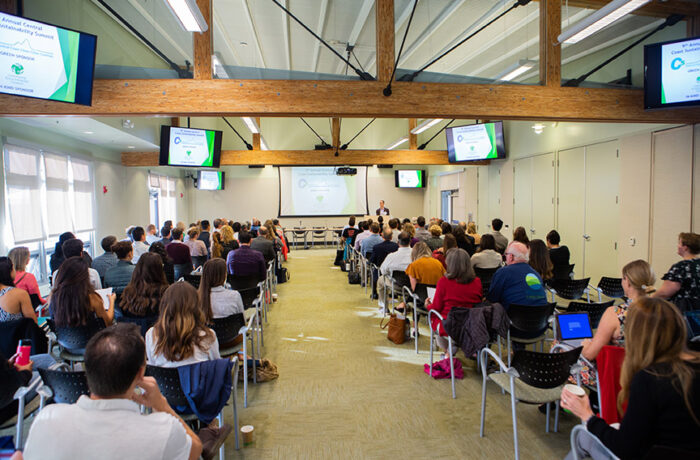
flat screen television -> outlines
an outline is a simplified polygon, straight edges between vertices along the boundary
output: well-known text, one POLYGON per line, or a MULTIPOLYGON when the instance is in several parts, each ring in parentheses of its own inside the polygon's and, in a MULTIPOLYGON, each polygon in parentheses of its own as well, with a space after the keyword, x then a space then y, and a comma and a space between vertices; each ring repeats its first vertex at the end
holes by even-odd
POLYGON ((97 36, 0 12, 0 93, 86 105, 91 105, 97 36))
POLYGON ((220 163, 222 136, 222 131, 188 128, 165 126, 161 127, 161 138, 159 164, 165 166, 202 167, 218 168, 220 163))
POLYGON ((645 109, 667 108, 700 105, 700 37, 684 39, 647 45, 644 48, 644 103, 645 109))
POLYGON ((425 188, 426 184, 425 178, 426 178, 425 170, 395 170, 395 187, 400 188, 425 188))
POLYGON ((503 131, 503 122, 493 122, 446 128, 446 135, 448 155, 449 162, 454 163, 495 159, 501 159, 505 158, 505 145, 503 131))
POLYGON ((200 190, 224 190, 225 182, 225 172, 221 171, 200 170, 198 171, 196 188, 200 190))

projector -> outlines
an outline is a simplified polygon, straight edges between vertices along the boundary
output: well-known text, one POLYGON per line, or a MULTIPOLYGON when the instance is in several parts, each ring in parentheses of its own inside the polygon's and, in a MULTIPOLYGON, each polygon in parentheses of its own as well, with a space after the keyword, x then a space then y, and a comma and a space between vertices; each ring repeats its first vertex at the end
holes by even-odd
POLYGON ((356 175, 357 173, 357 168, 345 167, 338 167, 336 170, 336 175, 356 175))

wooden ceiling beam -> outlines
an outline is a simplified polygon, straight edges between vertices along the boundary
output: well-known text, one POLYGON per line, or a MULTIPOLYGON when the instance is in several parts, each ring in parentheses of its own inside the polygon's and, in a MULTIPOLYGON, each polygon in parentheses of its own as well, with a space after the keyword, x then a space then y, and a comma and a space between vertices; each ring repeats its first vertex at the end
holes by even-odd
POLYGON ((193 47, 194 57, 194 79, 203 80, 212 79, 212 15, 211 0, 197 0, 197 5, 208 25, 207 31, 200 33, 193 33, 193 39, 194 43, 193 47))
POLYGON ((417 119, 415 118, 409 118, 408 121, 408 125, 409 149, 412 150, 417 150, 417 135, 412 133, 411 131, 416 128, 417 124, 417 119))
POLYGON ((333 149, 337 150, 340 146, 340 129, 341 127, 340 122, 340 118, 334 117, 332 119, 332 145, 333 149))
MULTIPOLYGON (((261 149, 261 133, 252 133, 252 142, 253 150, 256 151, 260 151, 261 149)), ((258 116, 258 118, 255 118, 255 122, 256 122, 261 132, 261 120, 258 116)))
POLYGON ((220 116, 307 117, 490 119, 615 122, 696 123, 700 120, 700 109, 695 108, 643 111, 643 91, 638 90, 550 87, 519 85, 493 85, 392 82, 392 97, 383 96, 382 91, 387 83, 376 81, 340 81, 204 80, 183 79, 179 80, 95 80, 92 106, 86 106, 0 94, 0 116, 165 116, 216 117, 220 116))
MULTIPOLYGON (((684 14, 688 16, 693 16, 700 15, 700 4, 695 3, 682 0, 672 0, 662 1, 655 0, 631 13, 639 15, 657 17, 666 17, 672 14, 684 14)), ((593 9, 600 9, 612 0, 568 0, 568 6, 575 7, 593 9)), ((544 0, 535 0, 539 2, 544 0)))
MULTIPOLYGON (((402 165, 449 165, 447 153, 445 150, 432 151, 428 150, 339 150, 337 157, 334 151, 330 150, 321 151, 313 150, 266 150, 260 151, 238 150, 222 151, 221 166, 270 165, 317 165, 321 166, 350 165, 372 165, 379 164, 402 165)), ((159 152, 130 152, 122 152, 121 158, 123 166, 138 167, 147 167, 158 166, 159 160, 159 152)), ((490 160, 476 162, 471 162, 470 165, 488 165, 490 160)))
POLYGON ((559 87, 561 84, 561 47, 557 42, 557 38, 561 31, 561 4, 559 0, 541 0, 539 5, 540 17, 540 37, 545 37, 540 42, 540 80, 546 87, 559 87))
POLYGON ((376 30, 377 80, 384 82, 389 82, 393 69, 395 58, 394 13, 394 0, 376 0, 376 30))

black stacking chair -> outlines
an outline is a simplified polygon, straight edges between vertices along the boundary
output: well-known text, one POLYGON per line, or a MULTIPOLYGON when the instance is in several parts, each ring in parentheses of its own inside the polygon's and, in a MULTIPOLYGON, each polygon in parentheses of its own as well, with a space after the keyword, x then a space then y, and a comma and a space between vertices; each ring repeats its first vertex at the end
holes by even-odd
POLYGON ((229 274, 227 277, 227 281, 231 288, 239 292, 242 298, 245 309, 251 308, 255 299, 257 298, 260 292, 259 282, 261 281, 257 275, 252 275, 242 276, 229 274))
POLYGON ((573 273, 575 264, 571 264, 567 266, 566 265, 562 266, 554 266, 553 271, 554 279, 571 279, 571 274, 573 273))
POLYGON ((32 339, 31 354, 47 353, 48 348, 48 341, 44 332, 31 318, 22 318, 16 320, 0 322, 0 352, 7 358, 11 357, 16 351, 19 340, 24 339, 32 339))
POLYGON ((488 293, 490 286, 491 281, 495 273, 500 267, 493 268, 489 269, 474 267, 475 275, 480 279, 482 286, 482 292, 485 296, 488 293))
POLYGON ((601 277, 597 287, 590 285, 589 287, 596 290, 598 294, 598 301, 602 303, 602 295, 615 299, 618 298, 624 299, 625 297, 621 282, 622 278, 601 277))
POLYGON ((482 372, 482 396, 480 430, 480 437, 484 436, 488 359, 492 358, 499 364, 499 371, 489 374, 488 377, 502 389, 510 394, 514 437, 515 460, 519 459, 516 406, 516 402, 523 402, 527 404, 547 404, 546 432, 549 432, 550 410, 550 403, 555 401, 555 420, 554 431, 558 431, 559 401, 562 390, 568 379, 572 367, 576 363, 583 347, 572 350, 560 353, 541 353, 523 350, 517 350, 509 366, 506 366, 497 354, 488 348, 482 349, 480 353, 482 372))
POLYGON ((190 273, 184 275, 184 277, 185 281, 191 284, 196 289, 198 289, 201 282, 201 273, 194 274, 190 273))
POLYGON ((403 292, 403 286, 410 286, 410 280, 407 274, 404 271, 396 270, 393 271, 389 280, 387 281, 391 284, 385 284, 384 295, 383 301, 386 309, 388 298, 391 299, 392 306, 391 311, 393 310, 395 300, 399 298, 403 292))
MULTIPOLYGON (((250 347, 252 357, 254 382, 256 382, 255 377, 255 357, 254 334, 249 333, 253 328, 253 323, 255 319, 255 315, 251 315, 247 323, 247 325, 243 314, 235 314, 224 318, 213 318, 211 326, 217 337, 219 344, 219 351, 222 358, 232 357, 242 350, 243 355, 247 358, 243 360, 243 372, 244 376, 248 376, 248 341, 250 341, 250 347), (233 342, 240 333, 244 336, 240 343, 233 345, 233 342)), ((244 378, 244 407, 247 407, 248 379, 244 378)))
POLYGON ((546 332, 549 327, 549 319, 553 314, 556 303, 550 303, 539 306, 510 304, 507 312, 510 323, 507 339, 507 345, 509 364, 510 366, 510 357, 511 345, 513 342, 525 345, 540 343, 540 348, 542 351, 546 332))
POLYGON ((84 361, 85 348, 90 338, 95 334, 106 327, 104 321, 100 318, 94 317, 89 321, 87 325, 76 327, 57 327, 51 319, 46 320, 50 330, 55 336, 60 349, 59 357, 65 361, 69 362, 72 368, 75 362, 80 362, 84 361))
POLYGON ((570 302, 568 308, 566 308, 566 312, 584 312, 588 313, 592 330, 597 328, 602 317, 607 308, 613 305, 614 301, 610 299, 610 301, 600 303, 570 302))
POLYGON ((116 322, 123 323, 121 322, 132 323, 138 325, 141 331, 142 337, 145 337, 146 333, 158 320, 158 316, 139 317, 135 316, 127 315, 122 312, 122 314, 118 316, 115 313, 115 318, 116 322))
POLYGON ((85 371, 70 371, 43 369, 37 369, 44 384, 51 390, 52 400, 55 403, 75 404, 81 395, 89 395, 89 390, 85 371))
POLYGON ((588 289, 590 278, 577 279, 579 280, 569 279, 555 279, 550 282, 549 290, 552 295, 552 301, 555 302, 555 296, 568 300, 577 300, 583 297, 584 293, 587 295, 587 301, 590 302, 590 293, 588 289))

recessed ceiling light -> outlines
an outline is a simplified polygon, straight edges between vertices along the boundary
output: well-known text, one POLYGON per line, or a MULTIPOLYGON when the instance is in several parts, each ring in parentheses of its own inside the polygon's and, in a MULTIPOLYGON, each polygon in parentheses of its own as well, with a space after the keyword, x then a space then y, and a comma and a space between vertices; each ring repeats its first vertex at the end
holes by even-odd
POLYGON ((127 146, 128 149, 135 149, 135 146, 131 145, 127 146))
POLYGON ((238 43, 242 46, 247 46, 248 44, 247 42, 243 41, 242 41, 238 43))
POLYGON ((94 134, 94 132, 92 131, 84 131, 84 134, 94 134))

